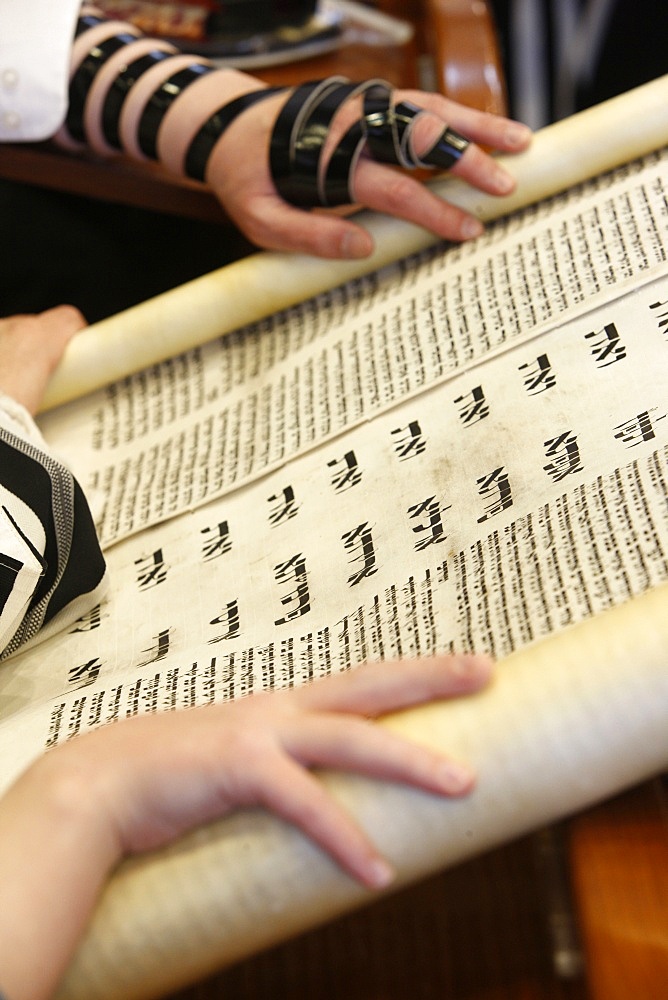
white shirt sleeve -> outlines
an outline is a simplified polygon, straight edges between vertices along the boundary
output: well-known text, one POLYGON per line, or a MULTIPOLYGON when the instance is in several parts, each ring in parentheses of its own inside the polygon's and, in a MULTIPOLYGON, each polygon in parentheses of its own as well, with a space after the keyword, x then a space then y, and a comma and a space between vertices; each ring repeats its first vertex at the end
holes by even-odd
POLYGON ((67 110, 70 54, 81 0, 0 0, 0 142, 18 142, 43 140, 53 135, 63 122, 67 110))

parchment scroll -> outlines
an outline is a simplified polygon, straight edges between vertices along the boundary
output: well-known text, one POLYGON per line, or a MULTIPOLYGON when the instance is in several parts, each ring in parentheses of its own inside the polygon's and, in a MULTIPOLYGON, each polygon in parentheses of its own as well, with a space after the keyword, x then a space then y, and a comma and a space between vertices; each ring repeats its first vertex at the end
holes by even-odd
MULTIPOLYGON (((668 587, 663 587, 512 655, 500 664, 491 689, 470 699, 423 708, 392 717, 383 723, 473 762, 481 775, 476 791, 465 801, 447 802, 411 790, 340 775, 322 776, 395 864, 401 886, 588 805, 667 767, 668 757, 668 587)), ((60 991, 58 1000, 138 1000, 156 997, 372 899, 298 833, 263 813, 240 813, 184 839, 168 851, 126 863, 108 885, 89 932, 60 991)), ((260 254, 170 292, 86 331, 72 343, 46 404, 51 406, 376 268, 429 245, 434 237, 410 225, 373 215, 364 216, 378 247, 370 261, 339 264, 281 254, 260 254)), ((437 182, 436 189, 486 219, 524 206, 668 144, 668 81, 667 77, 539 132, 530 151, 510 162, 519 186, 512 199, 492 200, 450 180, 437 182)))
MULTIPOLYGON (((207 341, 432 245, 436 240, 433 234, 413 225, 373 213, 360 213, 356 219, 372 233, 376 248, 373 256, 361 261, 330 261, 297 254, 260 252, 190 282, 89 327, 70 343, 61 365, 53 377, 42 405, 44 411, 207 341)), ((668 75, 537 132, 528 151, 517 156, 502 158, 517 180, 516 192, 507 198, 492 198, 450 178, 434 181, 434 189, 443 197, 466 208, 487 221, 533 203, 668 144, 668 75)))
MULTIPOLYGON (((487 691, 468 699, 420 708, 390 717, 384 722, 406 735, 472 761, 480 772, 478 786, 469 799, 447 802, 416 791, 350 776, 323 776, 333 793, 350 809, 395 864, 401 886, 581 808, 665 768, 668 761, 668 590, 665 586, 515 654, 498 665, 496 679, 487 691)), ((58 996, 59 1000, 138 1000, 160 995, 373 899, 299 834, 262 813, 241 813, 208 828, 157 855, 127 863, 108 886, 89 933, 58 996)))

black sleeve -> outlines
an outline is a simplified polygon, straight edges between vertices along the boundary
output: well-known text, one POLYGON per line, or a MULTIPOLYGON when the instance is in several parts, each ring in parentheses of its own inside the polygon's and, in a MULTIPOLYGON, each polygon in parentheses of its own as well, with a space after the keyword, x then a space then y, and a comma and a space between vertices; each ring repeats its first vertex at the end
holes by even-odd
POLYGON ((29 443, 0 427, 0 659, 5 657, 33 638, 59 615, 64 620, 69 609, 72 621, 95 603, 105 576, 105 564, 90 511, 80 487, 70 472, 52 457, 29 443))

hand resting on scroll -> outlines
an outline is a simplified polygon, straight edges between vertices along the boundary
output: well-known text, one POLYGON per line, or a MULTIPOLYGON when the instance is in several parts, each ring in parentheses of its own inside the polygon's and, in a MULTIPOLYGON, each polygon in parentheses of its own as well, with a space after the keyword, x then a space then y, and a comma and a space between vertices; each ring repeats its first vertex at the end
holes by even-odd
POLYGON ((73 336, 86 325, 85 319, 76 307, 64 305, 46 311, 38 315, 23 315, 0 318, 0 390, 21 404, 32 414, 36 413, 50 376, 58 364, 67 345, 73 336))
POLYGON ((299 689, 252 695, 232 703, 124 720, 72 740, 38 758, 0 802, 0 879, 4 901, 0 913, 0 985, 10 1000, 42 1000, 52 994, 83 932, 104 882, 122 857, 162 846, 196 825, 223 816, 237 807, 263 806, 297 826, 335 858, 354 877, 373 890, 387 886, 393 873, 362 830, 306 768, 318 766, 354 771, 389 780, 410 783, 435 794, 457 796, 469 791, 474 781, 470 769, 399 738, 368 720, 385 712, 433 699, 469 693, 485 685, 490 667, 483 658, 464 656, 363 666, 349 674, 330 677, 299 689))
MULTIPOLYGON (((250 240, 265 248, 308 252, 328 258, 363 258, 374 251, 371 235, 352 220, 330 211, 307 212, 278 197, 264 156, 248 156, 249 149, 265 150, 276 115, 286 99, 281 94, 257 105, 233 123, 213 151, 206 177, 229 215, 250 240)), ((406 100, 429 111, 416 126, 416 146, 419 153, 428 150, 447 123, 472 140, 450 172, 490 195, 506 196, 515 188, 514 178, 476 143, 512 154, 527 148, 531 133, 524 125, 463 106, 434 93, 396 91, 394 101, 406 100)), ((484 227, 476 217, 437 196, 423 182, 403 171, 362 154, 354 171, 354 197, 356 204, 420 225, 447 240, 462 241, 480 236, 484 227)), ((324 159, 355 116, 354 108, 344 107, 334 121, 324 151, 324 159)))
MULTIPOLYGON (((464 655, 369 665, 298 688, 252 695, 234 702, 124 720, 66 742, 38 758, 0 799, 0 991, 13 1000, 38 1000, 52 995, 85 929, 98 896, 113 869, 123 857, 161 847, 197 825, 219 818, 239 807, 262 806, 295 825, 335 859, 354 878, 374 890, 390 883, 393 871, 349 813, 342 808, 308 769, 315 767, 334 768, 410 784, 438 795, 461 796, 471 790, 475 778, 470 768, 410 742, 371 721, 384 714, 424 702, 474 693, 488 682, 491 667, 487 657, 464 655)), ((34 409, 64 346, 85 322, 76 309, 65 306, 37 315, 0 320, 0 390, 29 409, 34 409)), ((19 489, 9 450, 0 463, 0 487, 19 489)), ((14 430, 3 438, 3 400, 0 396, 0 446, 22 451, 14 430)), ((34 495, 42 474, 26 483, 25 500, 42 511, 34 495)), ((90 538, 86 550, 73 545, 72 560, 91 561, 90 538)))
POLYGON ((146 39, 136 27, 108 20, 84 3, 72 52, 69 110, 57 138, 67 145, 87 145, 103 156, 121 152, 134 158, 158 160, 169 172, 209 183, 230 217, 250 240, 264 248, 307 252, 330 258, 363 258, 373 251, 371 236, 352 221, 330 211, 309 212, 304 209, 356 204, 411 221, 446 239, 461 240, 479 235, 483 226, 476 218, 441 199, 405 171, 415 167, 448 170, 489 194, 508 195, 514 187, 513 178, 480 147, 512 153, 522 151, 530 142, 530 129, 519 123, 467 108, 434 93, 393 89, 380 80, 357 84, 338 77, 290 88, 267 88, 260 80, 237 70, 217 67, 207 59, 183 54, 164 40, 146 39))

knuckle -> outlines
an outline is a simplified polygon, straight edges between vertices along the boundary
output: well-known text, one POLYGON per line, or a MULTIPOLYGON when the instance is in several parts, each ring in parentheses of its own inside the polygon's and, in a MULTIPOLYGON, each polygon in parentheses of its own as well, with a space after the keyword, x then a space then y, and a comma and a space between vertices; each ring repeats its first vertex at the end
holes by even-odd
POLYGON ((67 304, 59 305, 55 310, 59 321, 67 328, 80 329, 86 322, 84 317, 78 308, 73 305, 67 304))
POLYGON ((251 208, 241 216, 235 220, 240 228, 251 242, 261 245, 266 245, 268 234, 268 228, 265 221, 260 213, 251 208))
POLYGON ((397 172, 393 177, 386 182, 384 192, 386 205, 388 209, 394 212, 399 213, 408 209, 415 196, 415 188, 413 180, 409 177, 397 172))
POLYGON ((339 245, 343 236, 338 231, 334 232, 328 228, 324 228, 314 225, 311 231, 308 243, 303 249, 310 250, 319 257, 329 257, 338 256, 339 250, 339 245))

